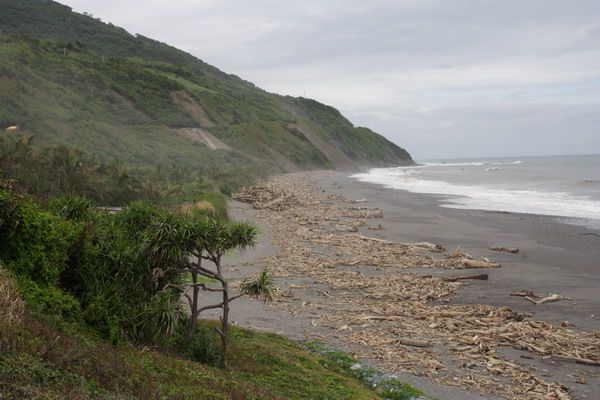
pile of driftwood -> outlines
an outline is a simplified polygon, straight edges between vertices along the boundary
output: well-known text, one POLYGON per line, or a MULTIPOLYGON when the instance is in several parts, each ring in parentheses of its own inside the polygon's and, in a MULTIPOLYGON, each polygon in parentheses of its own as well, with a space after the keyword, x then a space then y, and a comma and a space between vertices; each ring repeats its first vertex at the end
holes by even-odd
MULTIPOLYGON (((273 276, 306 278, 303 285, 282 288, 276 307, 297 316, 305 316, 312 326, 331 330, 326 338, 314 333, 317 339, 338 339, 339 343, 354 344, 358 356, 379 361, 381 366, 391 371, 411 371, 451 385, 458 385, 511 398, 528 399, 570 399, 568 388, 560 383, 544 381, 528 366, 502 356, 497 350, 501 346, 509 346, 544 356, 572 362, 593 365, 600 363, 600 332, 585 333, 533 320, 527 315, 515 313, 507 307, 496 308, 484 305, 459 305, 443 304, 469 279, 487 279, 488 274, 463 274, 444 278, 406 273, 404 269, 413 267, 445 269, 480 268, 497 268, 501 265, 488 259, 478 260, 458 249, 444 258, 434 257, 430 254, 444 252, 443 246, 430 243, 401 243, 357 234, 359 227, 370 227, 370 219, 381 217, 384 212, 372 207, 347 206, 352 201, 337 194, 325 194, 301 173, 283 177, 262 188, 248 188, 235 198, 252 203, 271 228, 273 242, 281 249, 278 253, 255 262, 267 266, 273 276), (310 291, 319 301, 302 301, 300 291, 310 291), (316 290, 317 285, 327 285, 328 290, 316 290)), ((514 253, 519 250, 498 247, 492 250, 514 253)), ((377 229, 385 228, 378 222, 377 229)))
POLYGON ((265 210, 280 211, 282 210, 298 204, 298 202, 293 194, 285 190, 279 189, 273 186, 266 187, 244 187, 237 193, 232 196, 234 200, 251 203, 255 209, 265 210))

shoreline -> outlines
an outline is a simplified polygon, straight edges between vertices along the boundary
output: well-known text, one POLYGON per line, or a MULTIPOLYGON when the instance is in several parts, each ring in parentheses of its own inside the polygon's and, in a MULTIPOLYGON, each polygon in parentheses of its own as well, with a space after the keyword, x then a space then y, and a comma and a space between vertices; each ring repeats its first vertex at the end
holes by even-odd
POLYGON ((503 291, 527 289, 544 296, 550 292, 555 293, 561 287, 568 286, 568 292, 560 294, 587 301, 575 308, 567 307, 573 303, 554 303, 556 310, 541 309, 533 304, 498 294, 498 297, 488 296, 485 302, 497 306, 506 305, 518 307, 525 312, 537 312, 542 319, 550 318, 552 323, 560 323, 560 316, 576 310, 576 318, 570 317, 570 322, 581 328, 589 330, 600 329, 600 296, 596 293, 600 285, 600 230, 568 223, 562 217, 494 211, 442 207, 443 202, 436 195, 418 194, 403 190, 387 188, 377 184, 359 181, 345 174, 320 181, 323 186, 331 185, 337 181, 344 181, 343 188, 338 190, 349 197, 361 198, 370 196, 369 203, 384 209, 384 219, 391 227, 381 237, 387 236, 399 241, 414 242, 427 241, 444 245, 449 251, 458 247, 477 258, 485 257, 499 261, 504 267, 493 271, 494 278, 499 280, 495 286, 488 280, 474 286, 482 289, 476 292, 473 284, 457 296, 463 301, 480 297, 488 291, 495 292, 494 287, 501 286, 503 291), (501 246, 520 249, 519 254, 509 254, 490 251, 489 246, 501 246))
MULTIPOLYGON (((590 229, 561 223, 541 216, 448 208, 441 207, 434 197, 386 188, 376 184, 361 182, 342 173, 313 173, 305 174, 319 186, 322 195, 334 198, 369 199, 362 206, 383 209, 383 218, 368 220, 369 226, 381 224, 386 230, 369 230, 367 226, 358 226, 356 234, 334 232, 336 236, 364 235, 381 240, 407 243, 422 242, 440 243, 446 247, 448 253, 458 247, 477 258, 485 257, 501 263, 503 267, 485 271, 438 268, 413 268, 404 264, 402 274, 429 274, 439 281, 439 277, 474 272, 486 272, 491 277, 485 281, 473 281, 458 285, 454 294, 424 304, 463 307, 479 304, 495 307, 507 306, 516 313, 531 313, 533 318, 559 326, 567 320, 579 330, 588 331, 600 328, 600 300, 595 293, 600 284, 596 266, 600 258, 600 237, 579 235, 582 231, 590 234, 590 229), (522 297, 510 296, 510 292, 524 289, 531 290, 542 297, 554 292, 574 299, 536 306, 522 297), (521 251, 517 254, 498 253, 488 250, 489 246, 517 247, 521 251)), ((316 338, 329 344, 354 353, 381 365, 381 358, 371 356, 356 343, 358 331, 370 332, 370 327, 363 327, 331 320, 347 312, 337 299, 346 296, 342 301, 354 301, 347 291, 334 290, 337 281, 325 277, 320 280, 303 271, 276 279, 276 284, 287 297, 283 296, 278 303, 267 308, 260 302, 243 300, 232 306, 233 319, 237 325, 280 333, 297 340, 316 338)), ((497 353, 541 370, 546 381, 557 381, 575 388, 574 396, 598 393, 600 385, 589 382, 585 385, 572 383, 574 376, 596 373, 592 367, 558 361, 520 350, 502 346, 497 353)), ((452 377, 455 371, 444 366, 443 380, 433 375, 426 378, 400 373, 401 378, 419 388, 430 396, 451 399, 481 398, 482 394, 453 386, 452 377)), ((264 266, 277 265, 278 259, 272 257, 278 250, 264 234, 257 248, 231 261, 230 272, 240 278, 256 272, 264 266)), ((234 203, 232 218, 257 223, 277 241, 279 226, 267 227, 266 212, 253 210, 248 204, 234 203)), ((363 273, 369 278, 378 276, 389 268, 362 267, 333 267, 332 274, 348 274, 363 273)), ((444 340, 434 339, 437 355, 426 354, 437 362, 446 363, 447 349, 442 349, 444 340)), ((384 368, 395 365, 392 359, 383 361, 384 368)), ((486 398, 505 398, 495 396, 484 390, 486 398)), ((425 253, 418 260, 425 259, 433 254, 425 253)), ((404 357, 414 357, 410 348, 404 357)), ((295 235, 293 227, 286 235, 295 235)), ((309 256, 304 262, 315 262, 309 256)), ((352 313, 347 313, 345 319, 351 318, 352 313)))

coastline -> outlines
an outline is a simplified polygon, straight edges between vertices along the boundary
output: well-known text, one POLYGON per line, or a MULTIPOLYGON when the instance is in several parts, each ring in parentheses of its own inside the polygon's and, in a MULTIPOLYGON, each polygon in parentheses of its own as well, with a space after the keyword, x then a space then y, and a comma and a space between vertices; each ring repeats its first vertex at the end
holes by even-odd
MULTIPOLYGON (((496 307, 508 306, 514 313, 530 313, 533 319, 559 326, 567 320, 578 330, 589 332, 600 328, 600 296, 596 295, 600 280, 597 270, 600 259, 600 237, 580 233, 600 233, 584 227, 565 224, 553 217, 446 208, 440 207, 436 197, 383 188, 379 185, 361 182, 342 173, 315 173, 305 174, 319 186, 323 195, 354 199, 369 199, 362 205, 383 210, 383 218, 369 220, 369 226, 381 224, 386 230, 369 230, 367 226, 359 226, 356 233, 385 241, 408 243, 422 242, 439 243, 449 252, 458 247, 477 258, 485 257, 501 263, 502 267, 483 271, 440 268, 413 268, 404 266, 401 273, 430 274, 435 278, 472 272, 489 273, 489 280, 461 283, 455 293, 429 302, 452 306, 481 304, 496 307), (570 297, 571 301, 560 301, 537 306, 522 297, 510 296, 511 291, 530 290, 542 297, 551 292, 570 297), (489 250, 490 246, 516 247, 520 249, 518 254, 499 253, 489 250)), ((382 365, 381 357, 371 357, 351 340, 353 324, 328 325, 325 313, 310 307, 311 303, 324 308, 349 291, 339 293, 332 289, 332 282, 327 283, 312 276, 300 273, 277 277, 276 284, 285 296, 278 303, 266 308, 261 302, 243 300, 232 307, 232 318, 237 325, 280 333, 298 340, 319 339, 372 360, 375 364, 382 365)), ((556 360, 503 345, 497 353, 542 371, 545 381, 557 381, 573 389, 572 395, 578 397, 597 393, 600 389, 594 367, 556 360), (587 374, 592 374, 585 385, 572 382, 587 374)), ((421 389, 430 396, 451 399, 481 398, 482 394, 445 384, 461 384, 462 378, 453 383, 451 377, 456 371, 443 369, 444 379, 425 378, 400 372, 401 378, 421 389)), ((271 256, 279 250, 264 234, 256 249, 230 261, 230 272, 237 278, 242 278, 278 261, 271 256)), ((269 227, 263 211, 257 212, 247 204, 235 202, 232 209, 232 219, 247 220, 256 223, 273 238, 278 237, 273 226, 269 227)), ((444 363, 448 355, 441 342, 434 347, 444 363)), ((381 269, 365 267, 358 269, 369 276, 382 273, 381 269)), ((484 388, 485 398, 504 398, 499 390, 496 397, 484 388)), ((357 267, 347 268, 347 273, 356 273, 357 267)), ((425 259, 433 254, 426 253, 419 256, 425 259)), ((394 359, 382 363, 389 367, 394 359)), ((444 258, 437 253, 433 258, 444 258)), ((477 385, 466 384, 472 389, 477 385)))
POLYGON ((536 313, 536 317, 560 324, 565 318, 580 328, 588 330, 600 329, 600 296, 596 293, 600 285, 600 230, 566 222, 567 218, 541 215, 442 207, 443 201, 436 195, 416 194, 401 190, 385 188, 381 185, 358 181, 346 174, 325 178, 319 181, 324 187, 336 182, 343 182, 343 189, 337 189, 350 198, 369 198, 369 204, 382 208, 388 229, 382 235, 401 242, 416 242, 427 241, 441 244, 449 250, 459 247, 465 252, 477 257, 485 257, 499 261, 503 267, 493 271, 493 278, 468 287, 456 296, 457 301, 472 302, 483 299, 485 303, 497 306, 507 305, 520 311, 536 313), (551 292, 578 299, 573 302, 559 302, 545 308, 537 307, 531 303, 504 293, 523 289, 527 289, 544 296, 551 292), (519 254, 508 254, 489 250, 489 246, 501 246, 520 249, 519 254))

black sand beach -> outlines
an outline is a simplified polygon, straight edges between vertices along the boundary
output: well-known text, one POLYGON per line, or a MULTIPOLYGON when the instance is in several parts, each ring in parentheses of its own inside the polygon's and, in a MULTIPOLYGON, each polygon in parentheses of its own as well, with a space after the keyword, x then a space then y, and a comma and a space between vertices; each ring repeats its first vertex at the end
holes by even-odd
MULTIPOLYGON (((310 175, 323 194, 340 194, 351 199, 368 199, 364 206, 380 208, 384 216, 373 221, 382 225, 386 230, 369 230, 367 226, 359 227, 358 234, 381 239, 405 243, 426 242, 443 245, 449 253, 458 247, 476 259, 484 257, 502 264, 501 268, 463 270, 422 268, 407 268, 406 272, 443 277, 465 273, 488 273, 489 280, 471 280, 451 297, 450 304, 484 304, 496 307, 507 306, 514 312, 531 314, 533 320, 544 321, 553 325, 573 326, 575 330, 588 332, 600 329, 600 233, 580 225, 567 224, 557 218, 545 216, 444 208, 435 197, 384 188, 378 185, 360 182, 342 173, 314 173, 310 175), (572 299, 536 305, 525 298, 509 294, 521 290, 530 290, 541 298, 553 293, 572 299), (518 255, 488 250, 490 246, 500 246, 520 249, 518 255)), ((261 302, 243 299, 232 307, 232 319, 237 325, 272 331, 300 340, 318 337, 332 345, 352 352, 353 346, 330 334, 331 328, 319 326, 309 317, 264 306, 261 302)), ((536 369, 546 382, 558 381, 571 389, 572 398, 600 399, 600 383, 598 367, 543 356, 510 347, 502 347, 500 351, 507 358, 536 369)), ((269 243, 269 229, 249 204, 233 202, 231 206, 232 219, 252 221, 265 230, 256 248, 230 260, 230 273, 235 277, 245 277, 265 266, 244 264, 274 252, 278 249, 269 243)), ((417 386, 430 396, 442 399, 503 398, 440 384, 425 378, 400 373, 401 378, 417 386)), ((328 287, 308 277, 300 278, 278 278, 275 284, 281 287, 299 287, 294 291, 295 303, 314 301, 315 291, 327 292, 328 287)), ((444 258, 439 254, 429 254, 436 258, 444 258)))
MULTIPOLYGON (((600 231, 590 229, 580 225, 568 224, 561 218, 540 215, 446 208, 439 205, 443 203, 434 196, 415 194, 358 181, 345 175, 322 177, 319 182, 322 187, 334 192, 338 191, 350 198, 367 198, 369 206, 381 208, 384 212, 382 225, 386 227, 377 237, 403 242, 419 242, 424 241, 441 244, 449 250, 459 247, 476 258, 485 257, 500 262, 503 268, 483 271, 491 274, 490 279, 472 284, 454 297, 457 303, 484 303, 496 306, 506 305, 518 311, 533 313, 535 317, 557 325, 567 320, 580 329, 589 330, 600 330, 600 231), (574 299, 572 301, 550 303, 545 307, 537 306, 521 297, 507 296, 512 292, 523 289, 530 290, 542 297, 554 292, 574 299), (513 254, 491 251, 489 246, 500 246, 519 249, 519 254, 513 254), (334 183, 341 185, 340 189, 331 188, 334 183)), ((440 275, 447 274, 452 271, 438 271, 440 275)))

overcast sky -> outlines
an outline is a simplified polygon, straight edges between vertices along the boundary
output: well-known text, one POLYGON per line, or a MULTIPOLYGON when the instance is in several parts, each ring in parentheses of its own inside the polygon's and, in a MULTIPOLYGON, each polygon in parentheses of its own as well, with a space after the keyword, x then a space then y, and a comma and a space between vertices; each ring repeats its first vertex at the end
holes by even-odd
POLYGON ((78 12, 87 12, 102 20, 180 48, 228 73, 235 74, 268 91, 290 96, 305 96, 336 107, 356 125, 369 127, 408 150, 416 160, 436 158, 600 153, 600 0, 304 0, 300 1, 270 0, 145 0, 60 0, 78 12))

